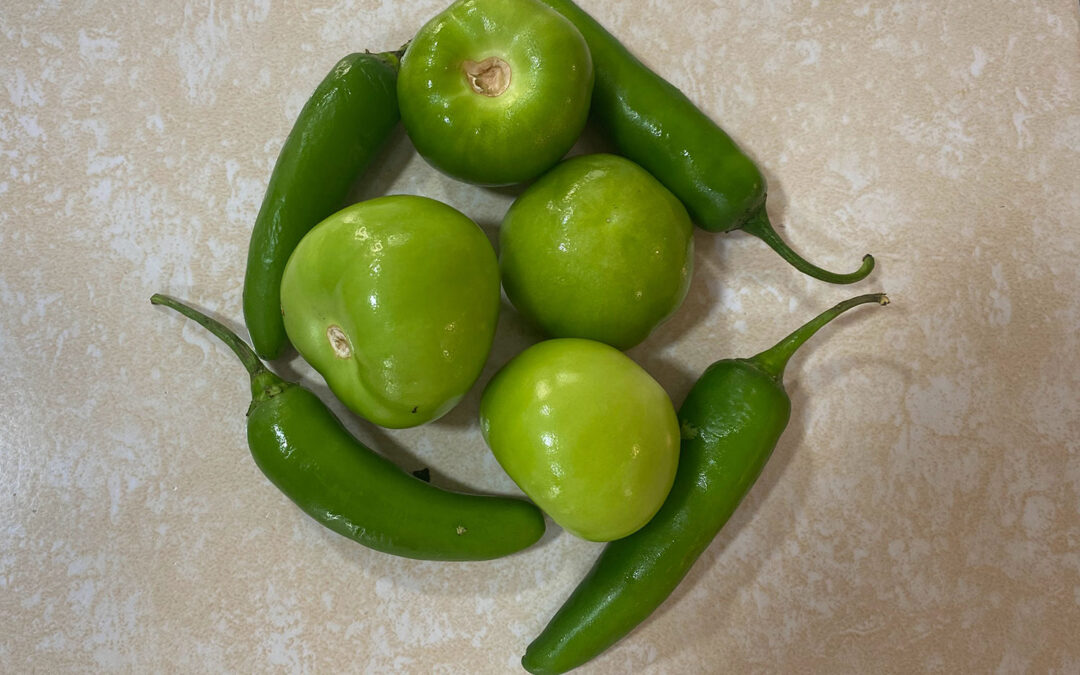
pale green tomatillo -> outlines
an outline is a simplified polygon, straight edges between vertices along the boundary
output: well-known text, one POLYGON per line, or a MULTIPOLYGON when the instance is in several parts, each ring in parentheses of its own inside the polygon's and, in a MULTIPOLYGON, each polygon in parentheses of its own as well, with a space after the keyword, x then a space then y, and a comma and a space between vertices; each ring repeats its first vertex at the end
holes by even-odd
POLYGON ((680 306, 688 292, 693 266, 693 227, 686 210, 677 198, 643 168, 624 158, 606 153, 576 157, 565 161, 536 181, 513 203, 500 228, 500 264, 505 292, 517 310, 552 337, 579 337, 602 341, 624 350, 641 342, 680 306))
POLYGON ((499 280, 496 256, 485 234, 475 223, 452 207, 424 197, 398 195, 379 198, 351 206, 322 221, 305 236, 290 257, 282 279, 281 302, 287 336, 303 357, 322 375, 335 395, 351 410, 377 424, 393 428, 412 427, 446 414, 478 378, 492 345, 499 306, 499 280))
POLYGON ((555 339, 536 344, 514 358, 496 374, 483 393, 480 413, 482 434, 500 464, 526 494, 567 531, 591 541, 610 541, 630 534, 645 525, 662 504, 673 483, 679 456, 679 427, 673 405, 663 388, 642 368, 620 351, 603 343, 579 339, 555 339))

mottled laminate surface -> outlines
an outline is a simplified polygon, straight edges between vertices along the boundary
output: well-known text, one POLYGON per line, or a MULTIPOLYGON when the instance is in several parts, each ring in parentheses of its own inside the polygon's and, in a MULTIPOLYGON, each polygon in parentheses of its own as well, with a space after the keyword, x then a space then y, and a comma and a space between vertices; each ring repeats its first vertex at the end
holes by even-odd
MULTIPOLYGON (((582 5, 722 124, 762 166, 771 183, 770 214, 793 246, 821 265, 846 271, 872 251, 880 267, 868 281, 845 289, 804 278, 750 236, 696 233, 696 274, 688 301, 668 324, 630 353, 680 402, 697 374, 714 359, 757 352, 823 308, 854 293, 884 289, 895 301, 888 309, 860 308, 821 333, 789 367, 793 420, 758 484, 673 597, 645 624, 582 673, 1080 672, 1080 179, 1080 41, 1076 0, 836 2, 642 1, 581 0, 582 5)), ((0 671, 507 673, 600 550, 553 527, 538 547, 496 562, 451 564, 406 561, 371 552, 314 524, 262 477, 244 447, 247 378, 231 354, 198 327, 147 302, 156 290, 184 297, 241 328, 241 285, 249 231, 279 147, 309 93, 337 59, 352 50, 397 48, 444 2, 135 2, 7 0, 0 8, 0 517, 0 671)), ((537 338, 507 309, 490 365, 469 397, 442 421, 414 430, 387 433, 350 418, 351 429, 410 469, 429 465, 438 484, 516 493, 484 445, 475 421, 479 391, 497 367, 537 338)), ((435 196, 465 211, 493 235, 515 192, 460 185, 428 168, 400 133, 354 198, 397 192, 435 196)), ((317 375, 295 358, 278 365, 330 399, 317 375)))

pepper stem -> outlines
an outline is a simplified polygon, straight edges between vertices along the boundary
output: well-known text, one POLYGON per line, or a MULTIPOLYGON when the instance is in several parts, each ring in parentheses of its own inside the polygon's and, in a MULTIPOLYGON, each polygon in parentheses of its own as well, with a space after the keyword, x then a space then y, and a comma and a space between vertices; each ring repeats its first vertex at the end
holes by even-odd
POLYGON ((883 306, 889 304, 889 298, 883 292, 854 297, 840 303, 811 320, 793 332, 771 348, 749 359, 778 380, 782 378, 784 370, 789 360, 798 348, 821 328, 841 314, 858 305, 875 302, 883 306))
POLYGON ((384 62, 396 71, 400 69, 400 62, 411 41, 408 41, 397 50, 381 52, 376 53, 366 49, 364 51, 365 54, 372 55, 384 62))
POLYGON ((252 378, 268 372, 252 348, 232 331, 221 323, 177 300, 161 294, 154 294, 150 300, 151 304, 166 306, 195 321, 212 333, 228 346, 238 357, 252 378))
POLYGON ((800 256, 786 244, 770 223, 764 204, 739 229, 761 239, 785 260, 801 272, 820 280, 836 284, 847 284, 859 281, 866 277, 874 268, 875 264, 874 258, 868 254, 863 257, 861 267, 853 272, 844 274, 831 272, 812 264, 800 256))

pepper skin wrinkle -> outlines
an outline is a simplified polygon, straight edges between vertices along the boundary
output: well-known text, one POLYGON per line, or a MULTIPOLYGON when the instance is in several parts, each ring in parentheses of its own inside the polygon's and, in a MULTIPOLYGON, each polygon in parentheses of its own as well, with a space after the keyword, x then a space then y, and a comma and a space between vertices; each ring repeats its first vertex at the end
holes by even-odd
POLYGON ((644 65, 588 14, 570 0, 540 0, 570 20, 579 29, 589 45, 596 74, 590 113, 594 121, 608 134, 620 153, 647 169, 683 202, 695 223, 707 231, 726 232, 739 229, 760 238, 796 269, 817 279, 838 284, 854 283, 866 277, 875 268, 872 256, 866 255, 857 271, 844 274, 828 271, 803 259, 782 240, 771 225, 765 208, 766 180, 756 165, 716 123, 694 105, 681 91, 644 65))
POLYGON ((679 462, 673 486, 661 508, 648 524, 628 537, 608 543, 593 567, 538 637, 528 646, 521 665, 533 675, 564 673, 598 656, 641 623, 671 594, 736 509, 762 471, 790 418, 791 403, 783 385, 783 370, 793 353, 820 328, 850 308, 867 303, 888 304, 885 294, 870 294, 848 299, 814 318, 771 348, 751 358, 721 360, 709 366, 690 391, 679 412, 682 439, 679 462))
POLYGON ((268 371, 248 345, 217 321, 168 296, 154 295, 150 302, 169 307, 204 326, 234 351, 251 377, 252 401, 247 414, 247 443, 257 465, 267 478, 301 509, 320 524, 371 549, 403 557, 428 560, 488 560, 513 553, 534 544, 545 531, 544 518, 537 507, 521 499, 444 491, 406 472, 355 439, 315 394, 268 371))

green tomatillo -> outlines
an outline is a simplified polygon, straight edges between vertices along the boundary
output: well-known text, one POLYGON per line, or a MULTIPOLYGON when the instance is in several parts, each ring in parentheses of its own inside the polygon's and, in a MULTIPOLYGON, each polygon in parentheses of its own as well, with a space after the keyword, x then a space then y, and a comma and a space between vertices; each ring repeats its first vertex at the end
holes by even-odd
POLYGON ((660 507, 672 486, 679 457, 679 427, 673 405, 663 388, 633 360, 607 344, 581 339, 555 339, 536 344, 514 358, 496 374, 483 393, 480 412, 481 430, 496 458, 517 485, 564 529, 591 541, 608 541, 627 536, 645 525, 660 507))
POLYGON ((485 185, 506 185, 532 179, 554 165, 574 144, 586 123, 593 83, 592 59, 584 38, 569 20, 537 0, 459 0, 423 26, 410 43, 401 62, 397 85, 398 99, 403 125, 420 154, 439 170, 463 181, 485 185))
POLYGON ((492 345, 499 306, 499 279, 495 252, 482 230, 465 215, 438 201, 422 197, 398 195, 378 198, 350 206, 321 222, 301 240, 286 264, 281 287, 281 305, 287 335, 300 354, 322 375, 333 392, 350 410, 383 427, 397 428, 415 426, 442 416, 459 401, 479 376, 492 345))
POLYGON ((693 227, 686 210, 677 198, 645 170, 628 159, 608 154, 579 156, 565 161, 536 181, 513 203, 500 228, 500 265, 506 294, 517 310, 552 337, 580 337, 602 341, 624 350, 641 342, 680 306, 688 292, 693 266, 693 227))

